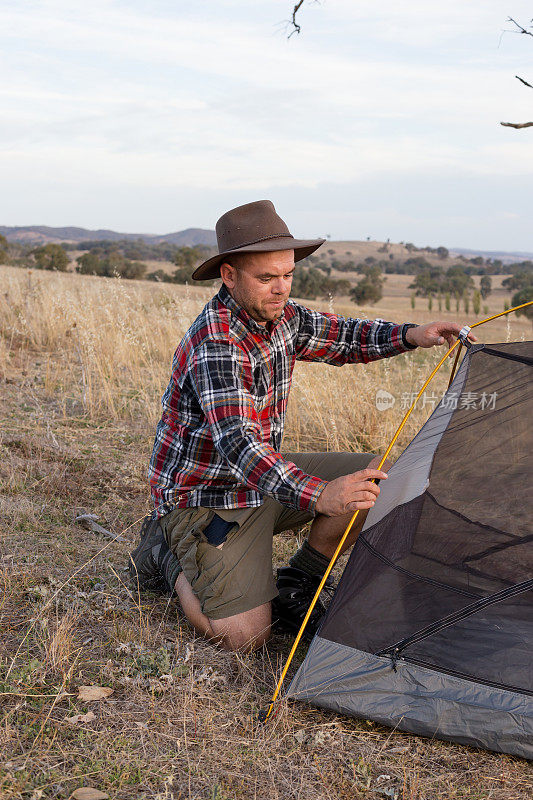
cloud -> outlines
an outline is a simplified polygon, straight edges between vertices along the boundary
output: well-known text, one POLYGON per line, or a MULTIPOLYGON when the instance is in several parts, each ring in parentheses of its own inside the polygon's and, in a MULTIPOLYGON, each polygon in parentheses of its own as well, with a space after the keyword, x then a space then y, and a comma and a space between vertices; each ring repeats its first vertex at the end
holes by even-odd
POLYGON ((278 27, 291 8, 287 0, 252 5, 241 0, 207 0, 200 4, 154 0, 149 6, 138 1, 96 0, 86 5, 57 0, 30 4, 3 3, 0 66, 5 77, 0 92, 4 120, 0 133, 2 171, 16 192, 17 182, 36 187, 40 178, 67 189, 75 176, 80 186, 94 186, 96 181, 118 195, 132 187, 138 192, 192 191, 267 192, 274 187, 311 189, 326 181, 345 186, 367 180, 416 178, 431 173, 437 182, 451 174, 460 186, 489 175, 532 175, 533 151, 527 138, 499 127, 499 119, 521 120, 525 115, 526 92, 512 77, 523 52, 497 42, 506 21, 499 2, 488 0, 481 8, 451 0, 445 10, 414 0, 404 3, 337 0, 309 6, 302 15, 303 34, 288 41, 278 27))

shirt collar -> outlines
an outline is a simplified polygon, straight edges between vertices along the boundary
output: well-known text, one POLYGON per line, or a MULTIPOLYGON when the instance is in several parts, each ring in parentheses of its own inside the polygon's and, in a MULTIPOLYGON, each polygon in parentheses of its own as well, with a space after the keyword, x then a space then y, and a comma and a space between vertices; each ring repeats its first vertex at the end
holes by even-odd
POLYGON ((223 282, 216 297, 230 310, 230 312, 238 318, 252 331, 263 335, 270 335, 273 330, 283 318, 284 314, 278 319, 271 322, 267 322, 266 326, 261 325, 248 314, 235 300, 232 296, 223 282))

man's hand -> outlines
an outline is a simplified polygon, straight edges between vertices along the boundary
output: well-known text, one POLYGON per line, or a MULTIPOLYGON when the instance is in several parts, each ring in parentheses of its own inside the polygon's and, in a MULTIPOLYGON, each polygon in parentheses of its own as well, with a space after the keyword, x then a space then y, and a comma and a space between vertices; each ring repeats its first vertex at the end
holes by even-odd
POLYGON ((327 516, 339 516, 353 511, 370 509, 374 504, 380 492, 379 486, 369 481, 373 479, 387 479, 387 473, 368 466, 368 468, 330 481, 323 490, 318 499, 315 506, 317 513, 323 514, 327 516))
MULTIPOLYGON (((445 321, 437 321, 414 327, 408 329, 405 335, 408 342, 415 345, 426 348, 441 345, 447 343, 449 348, 452 346, 462 327, 456 323, 445 321)), ((467 338, 473 342, 477 341, 476 337, 470 333, 467 338)))

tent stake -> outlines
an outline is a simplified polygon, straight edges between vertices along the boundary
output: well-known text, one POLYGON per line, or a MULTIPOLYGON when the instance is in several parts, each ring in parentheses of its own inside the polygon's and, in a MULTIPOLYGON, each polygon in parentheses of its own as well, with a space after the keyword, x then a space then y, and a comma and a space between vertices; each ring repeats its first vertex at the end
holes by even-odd
MULTIPOLYGON (((282 687, 288 670, 313 610, 317 602, 325 584, 339 556, 345 541, 359 513, 358 508, 352 516, 323 576, 308 609, 291 649, 267 709, 260 713, 259 719, 262 723, 269 718, 282 687)), ((452 373, 453 378, 462 342, 458 338, 431 372, 404 416, 385 452, 377 468, 378 470, 382 467, 421 396, 437 372, 456 347, 458 347, 452 373)), ((529 301, 472 324, 471 329, 515 311, 532 305, 533 301, 529 301)))

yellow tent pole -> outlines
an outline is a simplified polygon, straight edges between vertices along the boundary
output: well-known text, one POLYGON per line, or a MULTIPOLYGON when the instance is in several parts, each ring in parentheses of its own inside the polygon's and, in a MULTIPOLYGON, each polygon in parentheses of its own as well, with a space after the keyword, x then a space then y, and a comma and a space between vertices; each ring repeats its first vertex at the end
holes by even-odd
POLYGON ((529 301, 519 305, 505 310, 475 323, 470 326, 472 328, 476 327, 513 312, 529 306, 533 304, 533 301, 529 301))
MULTIPOLYGON (((511 312, 530 305, 533 301, 528 302, 523 304, 509 309, 508 310, 493 316, 472 324, 471 328, 476 327, 511 312)), ((448 389, 450 387, 454 377, 456 371, 462 348, 462 342, 457 351, 451 373, 448 385, 448 389)))
MULTIPOLYGON (((286 675, 309 619, 327 580, 336 562, 348 535, 359 513, 358 508, 352 516, 323 576, 308 609, 286 661, 267 710, 260 715, 261 721, 266 721, 270 715, 283 684, 286 675)), ((458 338, 431 372, 404 416, 384 454, 381 459, 377 469, 381 469, 415 407, 417 402, 437 372, 454 349, 462 343, 458 338)), ((520 309, 532 305, 533 300, 515 307, 511 308, 473 324, 468 327, 473 328, 520 309)))

